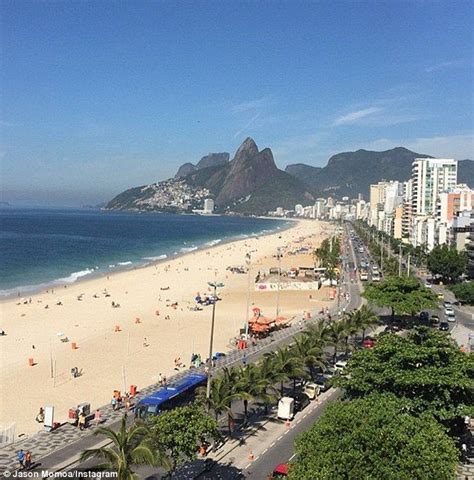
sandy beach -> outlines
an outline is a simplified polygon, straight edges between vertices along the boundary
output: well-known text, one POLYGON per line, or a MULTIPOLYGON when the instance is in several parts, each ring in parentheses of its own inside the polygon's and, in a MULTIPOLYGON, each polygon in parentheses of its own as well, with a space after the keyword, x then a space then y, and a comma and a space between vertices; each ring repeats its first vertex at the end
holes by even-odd
MULTIPOLYGON (((0 425, 4 428, 16 422, 16 435, 31 434, 42 427, 34 421, 39 408, 45 405, 55 405, 55 421, 65 421, 69 408, 88 401, 94 409, 109 402, 115 389, 123 391, 133 384, 142 387, 156 382, 160 373, 170 377, 174 372, 174 359, 180 357, 187 368, 192 353, 200 353, 203 359, 207 358, 212 306, 208 306, 199 311, 192 311, 197 293, 209 293, 208 281, 225 283, 219 294, 222 300, 217 303, 214 351, 227 351, 230 347, 230 341, 245 324, 247 297, 247 275, 229 272, 226 267, 244 265, 247 252, 252 254, 250 306, 259 306, 265 316, 275 316, 276 293, 255 291, 253 281, 257 274, 277 265, 276 254, 278 246, 283 250, 282 268, 313 265, 313 254, 286 255, 304 245, 314 250, 327 235, 331 228, 329 224, 310 220, 296 222, 290 229, 270 235, 227 243, 142 268, 57 288, 24 299, 14 298, 1 302, 1 327, 7 334, 0 338, 0 388, 2 392, 0 403, 0 425), (79 378, 72 378, 70 371, 74 366, 83 372, 79 378), (35 366, 27 364, 31 357, 35 366), (112 302, 121 306, 112 308, 112 302)), ((300 320, 306 311, 328 305, 327 290, 323 288, 317 292, 280 292, 280 314, 300 320)))

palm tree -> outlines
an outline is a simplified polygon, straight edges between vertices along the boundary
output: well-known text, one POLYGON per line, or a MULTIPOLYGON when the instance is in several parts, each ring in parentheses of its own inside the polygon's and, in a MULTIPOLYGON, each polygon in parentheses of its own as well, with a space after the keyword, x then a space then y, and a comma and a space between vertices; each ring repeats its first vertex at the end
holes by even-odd
POLYGON ((298 363, 293 354, 290 348, 286 347, 280 347, 275 351, 270 353, 264 354, 271 357, 273 361, 274 369, 279 372, 283 374, 280 380, 281 384, 280 391, 282 397, 283 395, 283 383, 285 378, 288 379, 292 378, 292 379, 300 377, 304 374, 304 370, 301 364, 298 363))
POLYGON ((223 369, 223 374, 211 379, 210 398, 205 398, 206 393, 205 389, 200 390, 199 394, 204 400, 209 408, 213 410, 216 421, 221 413, 227 413, 229 434, 232 434, 232 422, 233 418, 232 409, 232 402, 242 397, 236 392, 237 374, 237 370, 234 368, 226 368, 223 369))
POLYGON ((140 422, 136 422, 127 428, 126 421, 127 416, 123 415, 121 425, 118 433, 107 427, 99 427, 94 431, 94 435, 98 434, 103 435, 112 441, 112 446, 86 450, 81 453, 80 460, 84 461, 91 458, 101 458, 106 462, 98 467, 110 469, 117 472, 117 478, 120 480, 135 480, 137 477, 132 468, 133 465, 141 465, 160 466, 170 469, 171 463, 165 453, 158 449, 153 443, 149 435, 150 431, 146 425, 140 422))
POLYGON ((349 338, 352 336, 356 337, 355 336, 359 330, 359 326, 354 322, 352 316, 351 318, 350 314, 345 314, 343 318, 340 323, 344 324, 345 335, 346 335, 344 339, 345 343, 345 354, 347 355, 349 351, 349 338))
POLYGON ((268 405, 275 401, 276 397, 278 394, 278 389, 274 386, 276 382, 280 382, 286 378, 285 374, 275 369, 275 362, 271 355, 265 355, 258 364, 260 378, 267 386, 260 392, 259 397, 264 404, 266 415, 268 412, 268 405))
POLYGON ((379 316, 371 309, 366 305, 362 305, 358 310, 354 310, 348 314, 348 316, 353 324, 356 325, 358 331, 362 330, 362 341, 364 341, 365 337, 366 330, 380 323, 379 316))
POLYGON ((324 319, 318 319, 315 323, 311 323, 303 334, 310 339, 312 346, 317 347, 324 348, 328 341, 328 322, 324 319))
POLYGON ((249 400, 253 400, 260 397, 265 393, 268 385, 268 380, 261 376, 261 372, 257 365, 253 364, 250 364, 245 367, 239 369, 236 385, 236 392, 243 401, 244 407, 244 422, 247 422, 248 414, 248 404, 249 400))
MULTIPOLYGON (((311 379, 313 376, 313 370, 315 366, 318 366, 324 368, 325 364, 324 357, 324 353, 322 349, 319 345, 314 345, 311 338, 306 335, 301 335, 303 336, 296 337, 294 343, 291 348, 293 354, 298 364, 309 367, 311 379)), ((294 380, 294 391, 296 386, 294 380)))
POLYGON ((334 365, 336 362, 337 352, 338 348, 346 338, 348 334, 346 330, 347 326, 343 320, 338 322, 333 322, 329 325, 328 330, 328 335, 331 343, 334 347, 333 361, 334 365))

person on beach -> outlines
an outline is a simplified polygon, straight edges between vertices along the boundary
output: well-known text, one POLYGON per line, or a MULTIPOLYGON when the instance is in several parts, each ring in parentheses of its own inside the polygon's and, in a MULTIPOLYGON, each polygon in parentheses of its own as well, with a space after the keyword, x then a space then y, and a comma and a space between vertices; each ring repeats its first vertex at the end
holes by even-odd
POLYGON ((126 413, 128 413, 131 407, 131 400, 129 394, 127 393, 125 397, 125 407, 126 413))
POLYGON ((158 381, 161 386, 163 386, 163 378, 161 373, 159 373, 158 377, 158 381))
POLYGON ((114 396, 111 401, 111 404, 114 411, 118 410, 117 409, 117 400, 115 396, 114 396))
POLYGON ((25 455, 24 451, 22 449, 17 453, 17 457, 20 467, 21 471, 22 470, 24 469, 25 455))
POLYGON ((102 414, 99 408, 95 411, 94 418, 94 425, 97 427, 101 422, 101 416, 102 414))
POLYGON ((44 410, 41 406, 37 415, 35 419, 38 423, 43 423, 44 421, 44 410))
POLYGON ((31 468, 32 463, 32 459, 31 452, 29 451, 27 451, 25 455, 25 466, 26 470, 30 470, 31 468))
POLYGON ((82 432, 86 427, 86 414, 85 416, 84 412, 81 412, 79 416, 78 425, 79 423, 79 428, 82 432))

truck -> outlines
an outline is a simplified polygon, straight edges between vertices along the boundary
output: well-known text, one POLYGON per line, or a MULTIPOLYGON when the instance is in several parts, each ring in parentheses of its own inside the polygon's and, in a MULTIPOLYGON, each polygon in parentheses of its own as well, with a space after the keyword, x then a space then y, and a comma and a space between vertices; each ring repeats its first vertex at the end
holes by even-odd
POLYGON ((278 403, 277 418, 285 420, 289 420, 293 419, 294 415, 294 399, 290 397, 282 397, 278 403))

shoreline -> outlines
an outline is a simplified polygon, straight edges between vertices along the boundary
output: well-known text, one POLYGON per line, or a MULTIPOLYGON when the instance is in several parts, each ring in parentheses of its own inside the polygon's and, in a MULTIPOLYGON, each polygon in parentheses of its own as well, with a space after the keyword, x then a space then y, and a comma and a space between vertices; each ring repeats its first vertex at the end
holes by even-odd
MULTIPOLYGON (((230 272, 229 266, 245 265, 246 253, 251 252, 250 278, 275 266, 277 248, 283 247, 282 269, 315 264, 311 253, 332 229, 330 225, 319 221, 301 220, 293 223, 286 229, 255 237, 226 242, 137 269, 119 272, 108 279, 101 277, 73 284, 53 292, 33 295, 31 304, 22 304, 10 299, 2 301, 2 327, 5 331, 0 352, 0 387, 3 393, 0 403, 0 424, 4 427, 15 422, 18 434, 31 434, 41 428, 34 420, 40 406, 55 405, 55 420, 64 421, 69 408, 88 401, 93 409, 108 403, 115 389, 126 391, 132 383, 140 388, 155 383, 159 373, 169 376, 175 371, 173 359, 181 358, 187 369, 191 353, 199 353, 204 360, 208 356, 211 307, 205 306, 196 311, 196 294, 209 294, 208 281, 221 281, 225 284, 218 292, 222 300, 216 306, 216 326, 213 352, 230 350, 231 341, 245 324, 247 299, 251 307, 258 306, 266 316, 274 316, 276 296, 272 291, 247 290, 248 275, 230 272), (70 371, 75 366, 84 373, 78 378, 72 378, 70 371), (28 395, 18 395, 20 383, 28 386, 28 395), (296 253, 302 245, 310 248, 303 253, 296 253), (29 358, 33 359, 34 366, 28 366, 29 358), (121 306, 111 309, 112 302, 121 306)), ((318 291, 280 291, 280 312, 288 318, 303 318, 306 311, 330 305, 325 288, 318 291)))
MULTIPOLYGON (((290 222, 299 222, 295 219, 288 219, 268 217, 255 217, 259 219, 270 220, 277 220, 281 222, 288 222, 288 225, 270 230, 264 228, 260 233, 242 234, 230 236, 223 239, 214 239, 208 240, 189 251, 182 252, 178 251, 173 254, 168 254, 152 255, 151 253, 149 258, 156 257, 156 259, 144 262, 140 262, 123 265, 119 262, 109 271, 100 268, 94 269, 89 273, 78 277, 74 281, 70 282, 64 281, 71 276, 88 270, 92 269, 88 266, 85 270, 70 273, 69 277, 43 282, 36 285, 28 285, 0 290, 0 307, 3 302, 18 299, 24 300, 26 297, 30 297, 44 293, 51 289, 55 289, 66 288, 73 285, 77 285, 101 278, 111 277, 118 274, 126 272, 134 271, 163 263, 171 260, 178 259, 195 252, 212 248, 229 243, 250 238, 262 237, 284 231, 290 229, 294 226, 290 222), (219 240, 219 242, 213 245, 207 244, 219 240), (5 290, 9 292, 4 294, 5 290)), ((166 214, 166 212, 146 212, 150 214, 166 214)), ((202 216, 197 214, 188 214, 194 216, 202 216)), ((147 260, 147 257, 143 257, 142 260, 147 260)), ((214 215, 219 217, 226 215, 214 215)))

